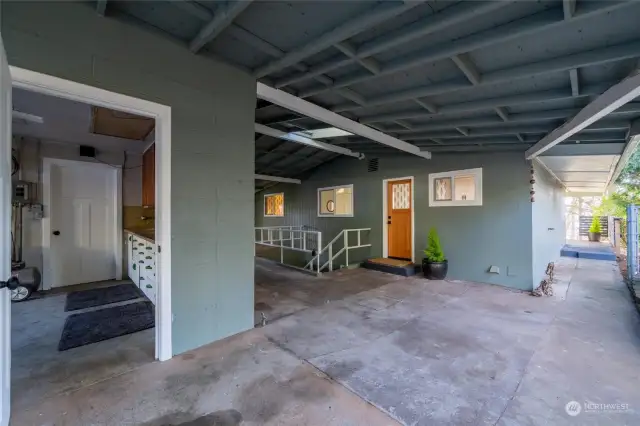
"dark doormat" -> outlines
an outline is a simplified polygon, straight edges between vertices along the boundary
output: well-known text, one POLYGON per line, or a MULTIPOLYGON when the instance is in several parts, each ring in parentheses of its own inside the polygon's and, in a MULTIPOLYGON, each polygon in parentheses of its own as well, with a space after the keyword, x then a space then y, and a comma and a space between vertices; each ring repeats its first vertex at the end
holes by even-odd
POLYGON ((65 322, 58 348, 59 352, 73 348, 110 339, 154 327, 154 308, 151 302, 137 302, 98 310, 70 315, 65 322))
POLYGON ((72 292, 67 295, 65 306, 65 312, 99 306, 144 297, 144 295, 138 287, 131 283, 92 289, 82 291, 72 292))

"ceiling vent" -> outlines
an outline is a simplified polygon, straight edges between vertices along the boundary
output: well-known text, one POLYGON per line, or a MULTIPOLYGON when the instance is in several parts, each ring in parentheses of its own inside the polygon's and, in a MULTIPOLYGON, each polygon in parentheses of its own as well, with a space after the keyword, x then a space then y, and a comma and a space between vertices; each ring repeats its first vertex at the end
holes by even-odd
POLYGON ((377 172, 379 167, 379 159, 377 158, 373 158, 368 160, 368 164, 367 168, 368 172, 377 172))

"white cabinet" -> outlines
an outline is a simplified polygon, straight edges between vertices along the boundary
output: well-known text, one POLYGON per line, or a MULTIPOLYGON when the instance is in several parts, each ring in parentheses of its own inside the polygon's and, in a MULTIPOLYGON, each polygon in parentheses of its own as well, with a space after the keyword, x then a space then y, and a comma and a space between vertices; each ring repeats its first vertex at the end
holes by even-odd
POLYGON ((152 303, 156 304, 156 247, 154 243, 133 233, 127 233, 128 253, 128 274, 130 278, 142 291, 145 295, 152 303))
POLYGON ((147 240, 144 250, 144 255, 141 256, 140 269, 140 288, 151 301, 155 304, 156 300, 156 249, 155 245, 147 240))
POLYGON ((134 234, 128 233, 126 239, 127 243, 128 263, 128 275, 131 280, 137 285, 139 285, 139 268, 137 262, 137 249, 138 239, 134 234))

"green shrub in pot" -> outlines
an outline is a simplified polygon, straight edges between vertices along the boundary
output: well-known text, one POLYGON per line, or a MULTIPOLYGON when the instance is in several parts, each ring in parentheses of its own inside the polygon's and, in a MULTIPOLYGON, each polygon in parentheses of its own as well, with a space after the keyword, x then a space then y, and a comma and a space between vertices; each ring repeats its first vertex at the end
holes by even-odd
POLYGON ((427 247, 424 251, 425 256, 422 262, 422 268, 425 277, 430 279, 441 280, 445 278, 448 270, 448 263, 441 246, 438 234, 435 228, 431 228, 428 235, 428 240, 427 247))

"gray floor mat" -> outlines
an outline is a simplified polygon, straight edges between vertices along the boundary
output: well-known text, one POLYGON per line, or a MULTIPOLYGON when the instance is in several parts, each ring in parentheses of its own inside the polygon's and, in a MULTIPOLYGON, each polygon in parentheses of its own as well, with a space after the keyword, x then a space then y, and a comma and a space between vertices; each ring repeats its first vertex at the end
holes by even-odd
POLYGON ((150 302, 137 302, 98 310, 70 315, 65 322, 58 348, 61 351, 109 339, 154 327, 154 305, 150 302))
POLYGON ((138 287, 131 283, 98 288, 69 293, 66 300, 65 311, 70 311, 82 309, 120 302, 137 298, 144 297, 144 295, 138 287))

